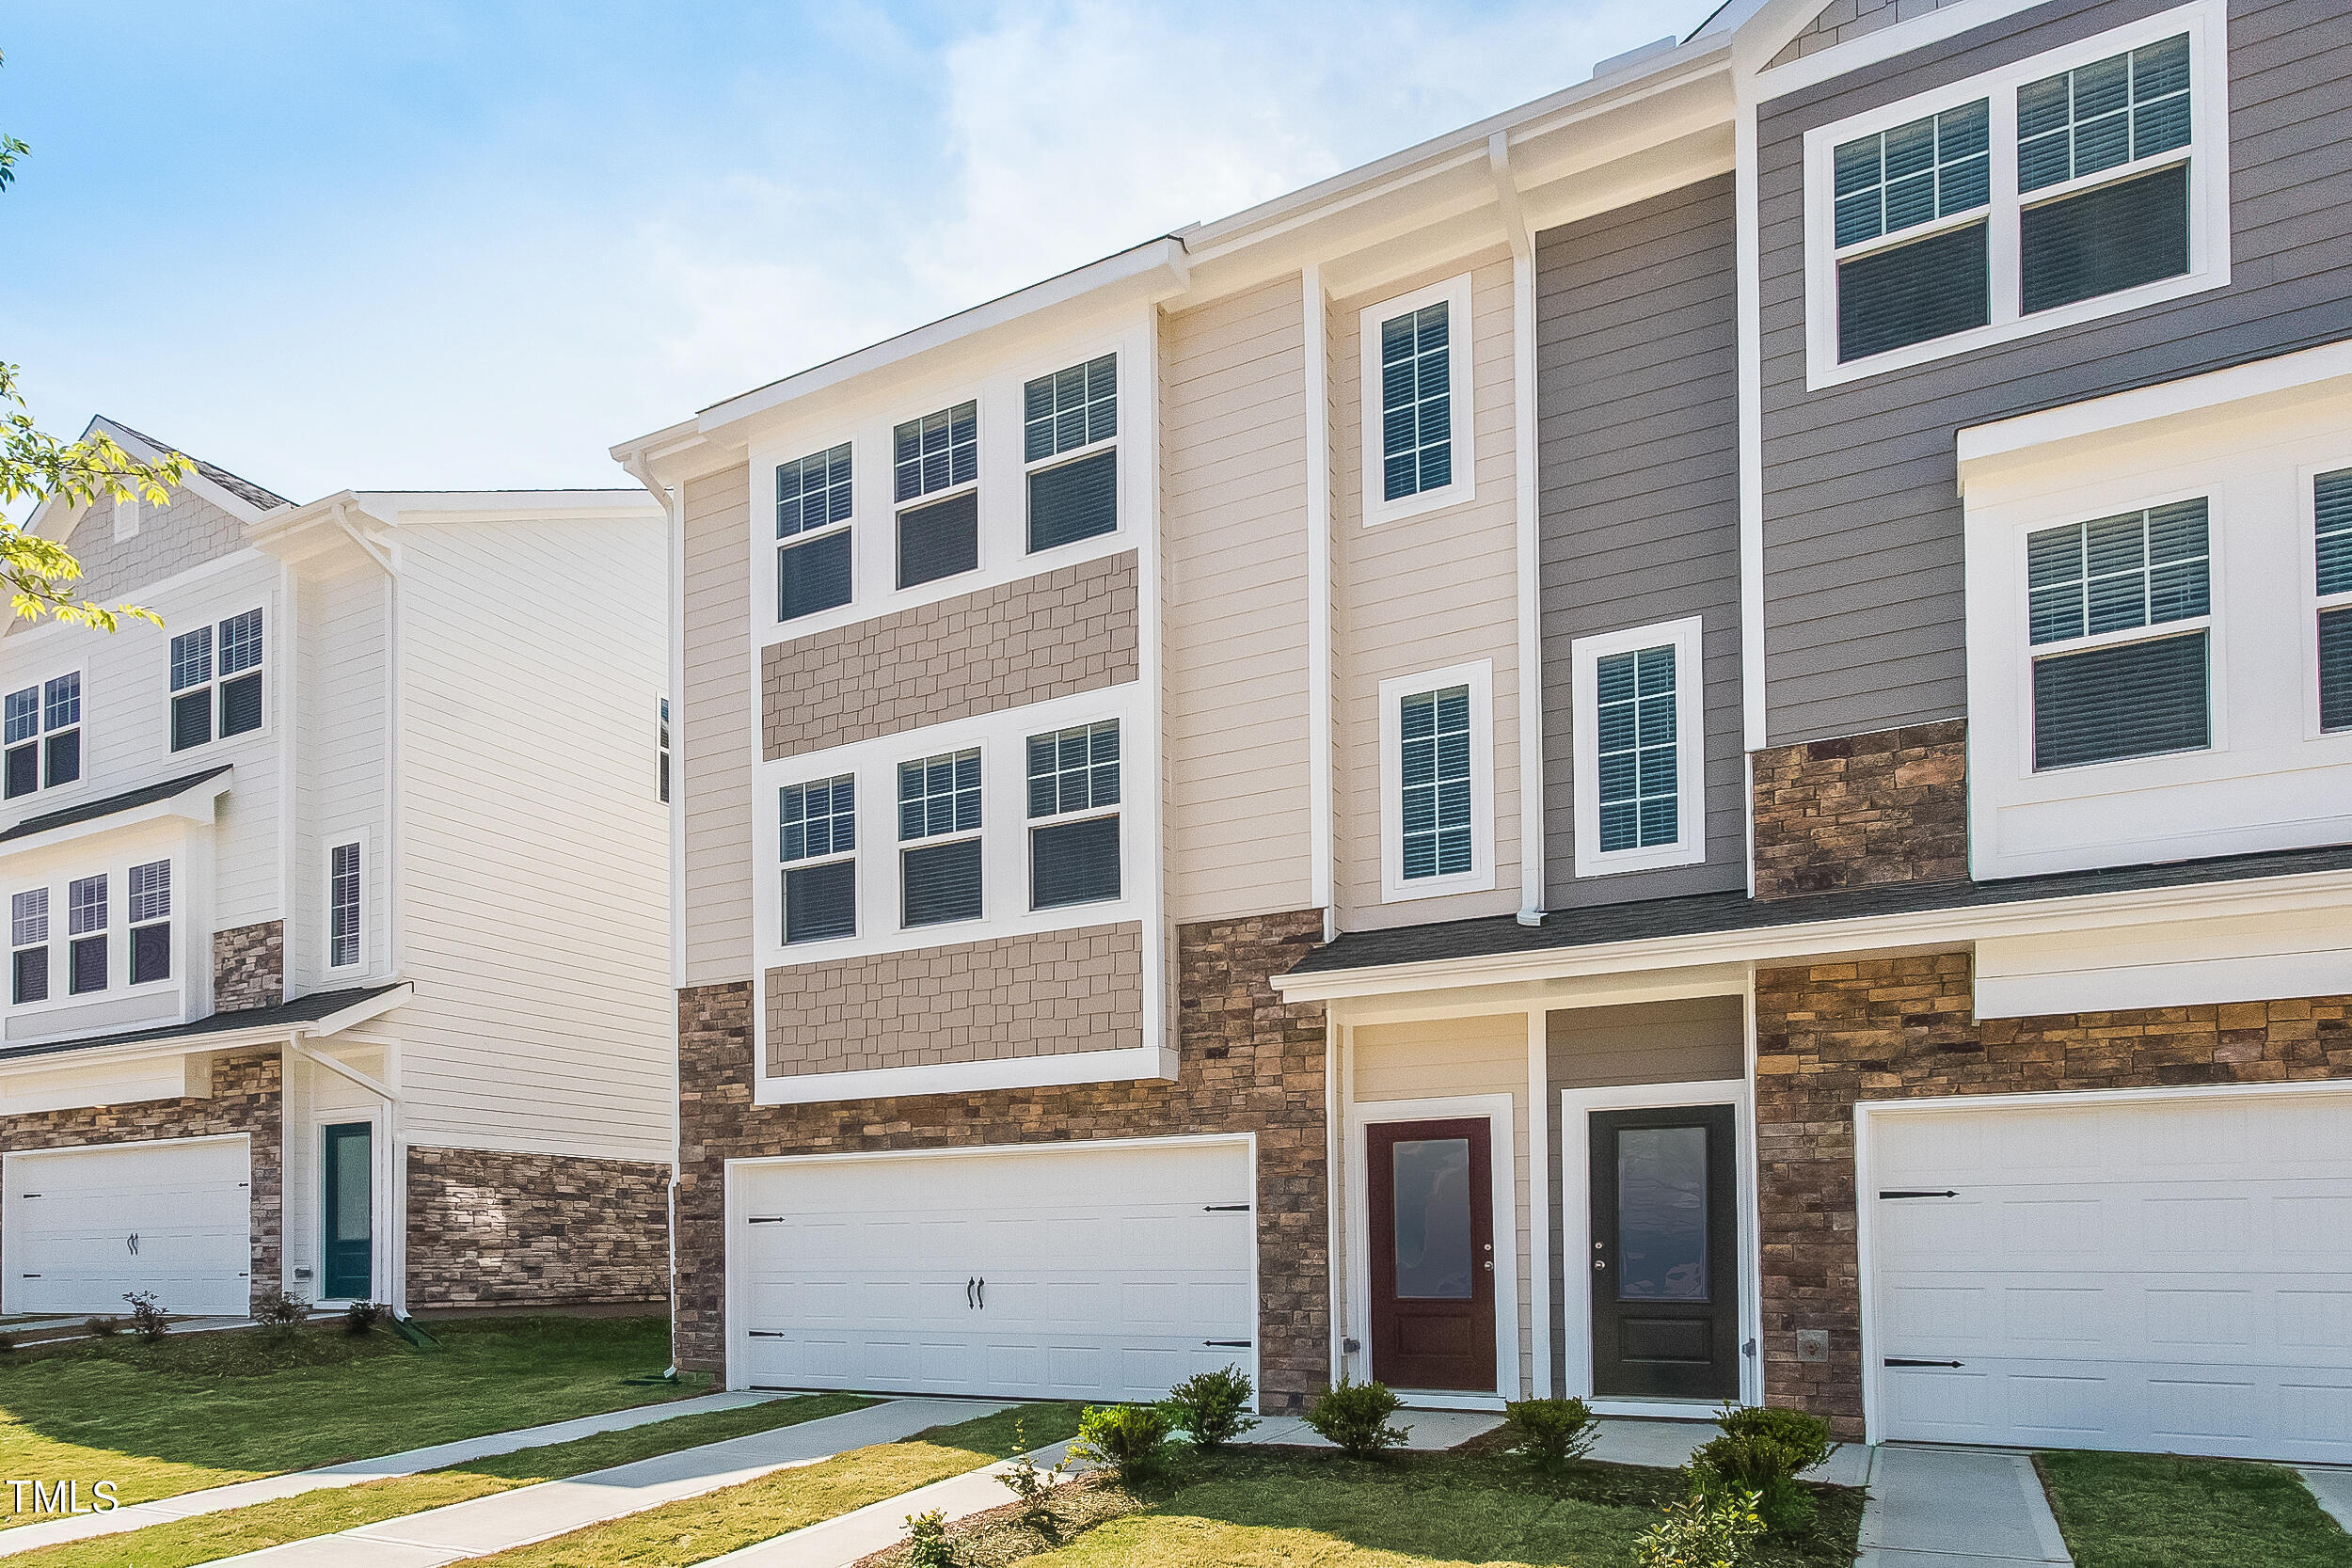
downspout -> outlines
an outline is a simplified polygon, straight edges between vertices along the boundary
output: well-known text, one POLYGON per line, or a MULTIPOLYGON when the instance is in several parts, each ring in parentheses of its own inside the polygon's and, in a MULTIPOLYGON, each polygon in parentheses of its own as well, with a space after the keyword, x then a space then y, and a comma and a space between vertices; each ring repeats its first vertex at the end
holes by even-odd
POLYGON ((674 501, 672 492, 652 477, 640 451, 621 465, 658 502, 663 514, 668 605, 666 692, 670 728, 670 815, 669 853, 671 967, 673 998, 670 1011, 672 1031, 670 1111, 673 1127, 673 1159, 666 1195, 668 1277, 675 1357, 663 1376, 675 1381, 680 1372, 675 1356, 678 1270, 677 1241, 679 1180, 682 1162, 682 1118, 678 1075, 682 1043, 679 1034, 677 994, 684 985, 682 832, 684 804, 683 585, 682 491, 674 501))
POLYGON ((1507 132, 1497 131, 1487 140, 1488 164, 1502 222, 1513 257, 1513 346, 1518 665, 1520 906, 1516 918, 1521 926, 1540 926, 1545 918, 1545 829, 1543 674, 1540 629, 1540 546, 1537 447, 1537 386, 1535 339, 1535 259, 1532 234, 1512 169, 1507 132))

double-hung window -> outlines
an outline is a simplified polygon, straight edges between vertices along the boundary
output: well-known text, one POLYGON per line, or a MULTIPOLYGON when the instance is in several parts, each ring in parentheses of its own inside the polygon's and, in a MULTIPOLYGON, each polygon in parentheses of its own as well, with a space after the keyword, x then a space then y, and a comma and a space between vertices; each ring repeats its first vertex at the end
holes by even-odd
POLYGON ((2033 531, 2026 537, 2027 618, 2031 662, 2034 768, 2040 770, 2202 749, 2212 742, 2208 664, 2212 625, 2207 501, 2197 497, 2100 519, 2033 531))
POLYGON ((1103 721, 1028 737, 1026 744, 1027 815, 1030 822, 1030 906, 1039 910, 1112 899, 1120 896, 1120 727, 1117 721, 1103 721))
POLYGON ((1575 640, 1571 645, 1572 743, 1575 789, 1574 846, 1577 875, 1595 876, 1696 863, 1705 858, 1702 623, 1695 618, 1575 640))
POLYGON ((898 587, 903 589, 976 569, 978 563, 978 454, 977 402, 966 402, 898 425, 894 433, 894 503, 901 509, 897 513, 898 587))
POLYGON ((167 860, 131 866, 127 878, 130 963, 129 981, 135 985, 171 977, 171 863, 167 860))
POLYGON ((5 735, 5 759, 0 763, 1 789, 9 800, 80 780, 82 768, 82 678, 79 672, 70 672, 8 693, 0 702, 0 733, 5 735))
POLYGON ((259 730, 263 721, 263 616, 258 609, 173 636, 170 646, 170 747, 175 752, 259 730))
POLYGON ((1470 499, 1470 279, 1459 277, 1371 308, 1361 314, 1364 520, 1369 524, 1387 521, 1470 499))
POLYGON ((778 466, 776 472, 777 620, 783 622, 849 604, 852 594, 851 533, 851 446, 846 443, 778 466))
POLYGON ((347 970, 360 968, 363 957, 362 924, 364 905, 364 880, 362 842, 354 840, 329 846, 327 861, 326 895, 327 915, 327 967, 331 970, 347 970))
POLYGON ((68 994, 82 995, 104 991, 108 983, 109 888, 106 875, 73 879, 68 884, 69 927, 68 962, 68 994))
POLYGON ((1811 381, 1818 386, 2096 317, 2227 280, 2226 154, 2210 38, 2222 26, 2217 8, 2197 6, 2135 28, 1971 79, 1946 92, 1809 133, 1806 201, 1813 256, 1809 291, 1811 381))
POLYGON ((1391 901, 1481 891, 1494 886, 1491 664, 1481 661, 1384 680, 1379 689, 1382 897, 1391 901))
POLYGON ((967 749, 899 764, 898 771, 898 836, 901 847, 901 926, 911 927, 977 918, 983 913, 981 753, 977 748, 967 749))
POLYGON ((2352 730, 2352 467, 2319 474, 2314 481, 2315 583, 2319 609, 2317 623, 2319 711, 2322 730, 2352 730))
POLYGON ((50 994, 50 897, 47 886, 15 892, 11 896, 12 1002, 18 1005, 45 1002, 50 994))
POLYGON ((1115 531, 1118 526, 1118 367, 1116 355, 1106 355, 1025 382, 1024 397, 1024 457, 1027 481, 1027 549, 1033 553, 1115 531))
POLYGON ((783 863, 784 941, 788 944, 852 936, 856 933, 856 884, 854 778, 847 774, 783 787, 780 793, 780 858, 783 863))

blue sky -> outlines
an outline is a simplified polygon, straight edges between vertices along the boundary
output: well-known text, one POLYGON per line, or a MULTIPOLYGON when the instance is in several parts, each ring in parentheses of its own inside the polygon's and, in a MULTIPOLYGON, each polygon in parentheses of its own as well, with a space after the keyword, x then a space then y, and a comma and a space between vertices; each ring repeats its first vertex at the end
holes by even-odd
POLYGON ((1204 221, 1577 80, 1599 58, 1703 20, 1700 0, 1601 0, 1469 7, 1406 0, 1383 4, 631 5, 115 3, 99 28, 86 4, 19 0, 0 15, 0 127, 33 144, 17 183, 0 200, 0 346, 49 429, 76 431, 100 410, 303 500, 342 488, 625 483, 604 449, 723 396, 1193 220, 1204 221))

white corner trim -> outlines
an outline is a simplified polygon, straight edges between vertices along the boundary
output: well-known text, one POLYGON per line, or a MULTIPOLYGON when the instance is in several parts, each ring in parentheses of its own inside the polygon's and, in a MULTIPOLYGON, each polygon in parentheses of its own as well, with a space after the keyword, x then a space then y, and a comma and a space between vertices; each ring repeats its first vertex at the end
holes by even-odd
POLYGON ((1471 276, 1467 273, 1363 309, 1359 314, 1359 434, 1362 525, 1368 528, 1397 521, 1473 500, 1476 465, 1471 276), (1381 329, 1383 322, 1441 301, 1449 305, 1449 422, 1453 453, 1452 479, 1448 484, 1391 501, 1380 499, 1384 488, 1381 432, 1381 329))
MULTIPOLYGON (((1374 1124, 1483 1117, 1489 1123, 1490 1182, 1492 1189, 1492 1230, 1495 1240, 1496 1382, 1492 1398, 1520 1398, 1520 1344, 1517 1196, 1518 1164, 1514 1134, 1514 1095, 1500 1093, 1392 1101, 1355 1101, 1347 1106, 1347 1151, 1348 1267, 1351 1297, 1345 1334, 1361 1341, 1369 1358, 1371 1301, 1369 1218, 1365 1134, 1374 1124)), ((1425 1406, 1449 1404, 1454 1396, 1420 1401, 1425 1406)))
POLYGON ((1378 687, 1381 803, 1381 885, 1384 903, 1491 890, 1496 885, 1494 812, 1492 661, 1480 660, 1440 670, 1391 678, 1378 687), (1472 868, 1468 872, 1407 879, 1403 873, 1401 704, 1406 697, 1454 686, 1468 686, 1470 716, 1472 868))
POLYGON ((1579 878, 1701 863, 1706 854, 1705 756, 1705 699, 1702 621, 1694 615, 1672 622, 1573 640, 1571 644, 1572 738, 1574 752, 1574 865, 1579 878), (1603 850, 1600 847, 1597 667, 1599 658, 1661 645, 1672 646, 1676 659, 1677 837, 1669 844, 1620 850, 1603 850))
POLYGON ((1310 261, 1300 274, 1304 343, 1308 596, 1307 604, 1310 903, 1326 911, 1327 938, 1329 934, 1334 899, 1335 825, 1332 675, 1332 573, 1328 310, 1319 265, 1310 261))
POLYGON ((1102 1083, 1175 1080, 1178 1070, 1178 1053, 1172 1048, 1149 1045, 1107 1051, 1072 1052, 986 1061, 784 1076, 757 1075, 755 1081, 755 1102, 761 1105, 817 1104, 858 1100, 1102 1083))
POLYGON ((1550 1139, 1548 1011, 1539 1007, 1527 1012, 1529 1102, 1530 1314, 1532 1322, 1532 1398, 1554 1398, 1558 1392, 1552 1350, 1551 1227, 1549 1222, 1552 1205, 1549 1162, 1550 1139))

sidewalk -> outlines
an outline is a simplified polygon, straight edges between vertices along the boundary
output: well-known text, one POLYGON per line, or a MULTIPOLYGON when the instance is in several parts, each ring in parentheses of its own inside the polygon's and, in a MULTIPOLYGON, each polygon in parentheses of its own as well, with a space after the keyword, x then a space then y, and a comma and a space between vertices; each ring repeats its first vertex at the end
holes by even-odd
POLYGON ((2073 1565, 2029 1456, 2010 1450, 1882 1445, 1869 1470, 1870 1496, 1861 1523, 1856 1568, 2017 1568, 2021 1565, 2073 1565))
POLYGON ((301 1495, 307 1492, 405 1476, 528 1448, 541 1447, 685 1417, 764 1402, 781 1395, 741 1392, 714 1394, 629 1408, 349 1462, 342 1465, 262 1478, 127 1506, 106 1513, 67 1518, 0 1530, 0 1558, 42 1546, 118 1533, 167 1522, 301 1495))
POLYGON ((557 1481, 219 1560, 278 1568, 432 1568, 512 1548, 750 1481, 782 1468, 811 1465, 850 1449, 903 1440, 929 1427, 973 1418, 1006 1407, 986 1402, 904 1399, 557 1481))
MULTIPOLYGON (((949 1524, 1015 1500, 997 1478, 1012 1469, 1014 1462, 1007 1461, 929 1485, 708 1560, 707 1568, 842 1568, 904 1540, 906 1517, 939 1509, 949 1524)), ((1041 1468, 1049 1470, 1066 1455, 1067 1442, 1034 1451, 1031 1456, 1041 1468)), ((1074 1478, 1067 1472, 1057 1484, 1074 1478)))
POLYGON ((2306 1486, 2315 1497, 2323 1509, 2348 1532, 2352 1532, 2352 1469, 2328 1466, 2302 1466, 2296 1471, 2306 1486))

